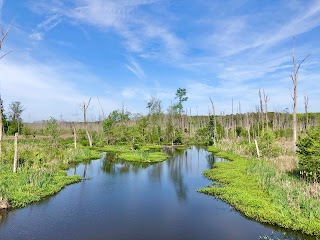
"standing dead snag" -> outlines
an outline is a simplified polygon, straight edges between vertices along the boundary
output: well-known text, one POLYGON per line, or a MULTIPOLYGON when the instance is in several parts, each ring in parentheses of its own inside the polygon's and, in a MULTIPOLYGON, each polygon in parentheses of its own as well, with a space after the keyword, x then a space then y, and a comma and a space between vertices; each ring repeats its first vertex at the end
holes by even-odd
POLYGON ((259 116, 261 113, 261 120, 262 128, 262 132, 264 132, 264 113, 263 106, 262 97, 260 89, 259 90, 260 105, 260 112, 259 116))
POLYGON ((291 77, 293 84, 293 97, 292 95, 293 103, 293 146, 294 150, 296 150, 297 132, 297 91, 297 87, 298 73, 301 65, 310 55, 309 53, 297 66, 297 62, 294 55, 294 48, 295 38, 293 38, 292 60, 293 62, 293 75, 291 75, 291 77))
POLYGON ((305 112, 306 118, 305 125, 305 129, 307 130, 309 129, 309 125, 308 112, 309 99, 307 94, 305 94, 304 98, 305 112))
MULTIPOLYGON (((13 19, 8 27, 6 32, 3 31, 3 28, 1 24, 0 23, 0 28, 2 36, 0 42, 0 50, 2 50, 3 41, 4 41, 7 36, 9 32, 11 27, 14 20, 15 19, 13 19)), ((0 60, 1 59, 7 55, 13 52, 14 51, 10 51, 0 56, 0 60)))
POLYGON ((15 174, 17 170, 18 160, 18 133, 15 133, 14 140, 14 158, 13 167, 13 171, 15 174))
POLYGON ((213 114, 214 120, 214 131, 213 142, 215 146, 216 143, 216 125, 215 110, 214 105, 212 100, 209 96, 209 98, 211 102, 213 114))
POLYGON ((88 131, 86 117, 87 110, 91 101, 91 96, 87 105, 84 101, 83 104, 83 108, 84 122, 84 126, 86 133, 89 143, 89 146, 92 147, 92 139, 88 131))
POLYGON ((266 127, 268 131, 268 121, 269 123, 268 114, 268 102, 270 101, 270 97, 269 99, 268 95, 266 95, 264 89, 263 92, 265 105, 266 119, 266 127))

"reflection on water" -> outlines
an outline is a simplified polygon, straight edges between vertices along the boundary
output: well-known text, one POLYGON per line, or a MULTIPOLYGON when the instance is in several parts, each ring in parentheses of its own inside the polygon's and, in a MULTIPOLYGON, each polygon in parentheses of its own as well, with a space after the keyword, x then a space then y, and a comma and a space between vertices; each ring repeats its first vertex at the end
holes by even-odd
MULTIPOLYGON (((281 236, 282 229, 263 225, 247 219, 235 211, 231 211, 229 205, 211 196, 197 193, 197 189, 213 184, 209 180, 203 177, 202 172, 217 163, 225 160, 214 156, 200 147, 195 146, 185 151, 178 151, 172 148, 165 148, 163 151, 170 155, 169 159, 163 162, 154 164, 142 163, 134 163, 117 160, 115 155, 107 153, 100 160, 88 162, 72 168, 68 171, 68 175, 77 174, 88 180, 68 186, 58 194, 45 200, 22 209, 15 210, 10 212, 0 211, 0 239, 121 239, 259 239, 259 236, 269 235, 273 232, 276 237, 281 236)), ((310 239, 304 236, 294 233, 287 239, 310 239)))
POLYGON ((8 211, 4 209, 0 209, 0 224, 5 222, 7 218, 8 214, 8 211))

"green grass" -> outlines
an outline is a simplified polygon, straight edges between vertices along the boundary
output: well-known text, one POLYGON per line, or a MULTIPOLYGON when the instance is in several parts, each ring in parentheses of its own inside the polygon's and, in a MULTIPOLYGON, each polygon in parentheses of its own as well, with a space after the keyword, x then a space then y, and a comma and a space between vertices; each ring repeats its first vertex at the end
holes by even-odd
POLYGON ((12 172, 13 146, 13 141, 3 141, 3 154, 0 163, 0 197, 10 204, 10 208, 17 208, 26 206, 26 205, 58 192, 67 185, 81 181, 81 176, 68 176, 64 170, 75 164, 93 159, 97 159, 102 156, 98 151, 79 146, 78 149, 73 149, 73 145, 68 143, 66 140, 60 141, 58 140, 54 142, 49 139, 32 139, 30 140, 22 140, 18 141, 19 157, 19 166, 16 174, 12 172))
POLYGON ((34 170, 26 169, 21 169, 15 174, 10 171, 6 171, 4 170, 0 171, 1 175, 0 182, 0 190, 2 197, 8 201, 11 208, 15 208, 24 207, 30 203, 38 201, 47 196, 52 195, 58 192, 62 189, 67 185, 81 181, 81 176, 67 176, 66 171, 49 171, 45 169, 34 170))
POLYGON ((157 162, 161 162, 165 160, 170 156, 166 154, 159 151, 163 148, 161 145, 149 145, 137 146, 137 150, 132 150, 132 148, 128 145, 107 145, 109 146, 94 148, 96 150, 103 151, 111 153, 117 153, 116 158, 121 159, 126 161, 137 162, 153 163, 157 162))
POLYGON ((181 151, 182 151, 186 150, 190 147, 186 145, 181 145, 183 146, 178 146, 174 148, 181 151))
MULTIPOLYGON (((243 213, 248 217, 258 221, 294 230, 298 230, 311 235, 320 235, 320 222, 319 201, 311 197, 304 197, 299 192, 299 187, 301 187, 301 180, 291 180, 291 187, 284 187, 283 184, 288 182, 289 174, 283 173, 278 175, 272 165, 265 161, 253 159, 247 160, 230 152, 218 152, 217 156, 231 160, 230 162, 223 162, 215 163, 212 169, 205 171, 204 174, 207 178, 218 182, 217 183, 199 190, 200 192, 215 196, 227 202, 235 208, 243 213)), ((212 148, 215 153, 217 149, 212 148)))
POLYGON ((121 153, 128 152, 132 151, 131 147, 128 145, 107 145, 103 147, 93 147, 93 149, 100 151, 114 153, 121 153))
POLYGON ((131 151, 133 152, 122 153, 117 157, 120 159, 122 159, 126 161, 139 162, 151 162, 149 163, 161 162, 165 160, 169 157, 168 155, 162 152, 157 152, 139 151, 131 151))

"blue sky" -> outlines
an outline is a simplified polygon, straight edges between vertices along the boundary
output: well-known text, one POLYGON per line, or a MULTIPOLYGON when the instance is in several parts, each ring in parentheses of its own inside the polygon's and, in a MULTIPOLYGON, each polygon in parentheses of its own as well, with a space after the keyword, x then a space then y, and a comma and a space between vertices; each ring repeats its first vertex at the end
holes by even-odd
POLYGON ((309 111, 320 111, 320 0, 303 0, 278 1, 234 0, 219 1, 197 0, 48 0, 16 1, 0 0, 1 12, 1 23, 5 30, 14 17, 14 22, 3 45, 2 54, 14 49, 14 52, 2 59, 0 63, 1 93, 6 110, 11 101, 21 101, 25 109, 23 117, 25 121, 47 119, 51 116, 68 120, 81 120, 81 103, 92 97, 89 113, 90 120, 97 120, 101 114, 98 97, 106 114, 123 106, 132 113, 147 113, 146 102, 150 96, 155 95, 162 100, 164 111, 173 101, 177 87, 186 88, 189 99, 183 106, 194 114, 208 114, 210 106, 209 96, 214 100, 217 114, 231 112, 231 103, 233 98, 235 113, 240 100, 242 112, 255 110, 259 103, 258 89, 264 89, 269 98, 269 111, 288 109, 292 112, 291 83, 293 35, 296 35, 295 48, 295 58, 300 62, 307 54, 311 55, 301 67, 298 82, 298 111, 304 112, 303 95, 309 95, 309 111))

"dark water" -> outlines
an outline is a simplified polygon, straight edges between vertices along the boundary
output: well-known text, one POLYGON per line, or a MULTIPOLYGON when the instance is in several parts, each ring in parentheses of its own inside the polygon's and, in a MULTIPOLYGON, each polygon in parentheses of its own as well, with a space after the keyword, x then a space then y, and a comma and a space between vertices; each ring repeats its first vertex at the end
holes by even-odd
MULTIPOLYGON (((209 169, 214 162, 222 160, 213 156, 201 148, 193 147, 183 152, 172 152, 173 156, 167 161, 154 165, 134 164, 114 160, 111 154, 102 159, 93 161, 89 164, 83 164, 74 169, 69 169, 69 174, 76 173, 89 179, 67 187, 56 195, 22 209, 15 210, 8 213, 0 213, 0 239, 233 239, 259 239, 259 236, 269 235, 281 236, 281 230, 272 228, 247 219, 233 209, 227 204, 210 196, 197 193, 197 189, 212 183, 201 175, 204 170, 209 169)), ((292 235, 293 239, 306 239, 304 236, 292 235)))

